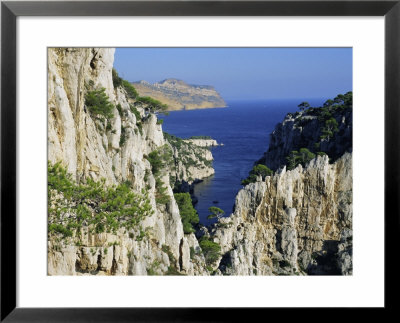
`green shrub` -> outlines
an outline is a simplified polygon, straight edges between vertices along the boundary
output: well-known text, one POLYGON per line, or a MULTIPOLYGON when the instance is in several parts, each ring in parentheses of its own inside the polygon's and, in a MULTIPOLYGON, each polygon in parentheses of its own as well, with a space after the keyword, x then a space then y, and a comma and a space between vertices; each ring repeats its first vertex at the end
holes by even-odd
POLYGON ((145 231, 144 231, 141 229, 140 228, 139 234, 136 238, 136 241, 142 241, 143 239, 146 235, 145 231))
POLYGON ((160 204, 167 204, 170 200, 170 199, 169 195, 166 194, 167 190, 167 187, 164 186, 164 184, 160 178, 161 177, 156 176, 155 178, 156 186, 156 193, 155 198, 157 203, 160 204))
POLYGON ((132 84, 125 80, 122 80, 122 85, 124 88, 129 99, 134 99, 138 97, 138 93, 132 84))
POLYGON ((157 100, 147 96, 145 97, 137 97, 135 101, 144 105, 148 108, 153 112, 160 111, 166 111, 168 108, 169 107, 165 104, 164 104, 157 100))
POLYGON ((143 128, 141 123, 137 123, 138 130, 141 136, 143 136, 143 128))
POLYGON ((167 254, 169 259, 170 265, 168 268, 168 270, 166 273, 166 275, 175 275, 179 276, 184 275, 180 273, 176 265, 176 259, 172 253, 169 246, 164 244, 163 246, 162 244, 162 251, 167 254))
POLYGON ((147 269, 147 275, 151 276, 156 275, 158 275, 157 270, 160 266, 160 262, 158 260, 154 260, 152 264, 151 263, 150 268, 147 269))
POLYGON ((206 268, 209 272, 214 273, 214 271, 212 267, 213 266, 207 265, 206 268))
POLYGON ((212 137, 211 136, 207 136, 202 135, 198 136, 192 136, 187 139, 199 139, 212 140, 212 137))
POLYGON ((173 135, 169 134, 165 132, 163 132, 164 138, 174 147, 178 149, 180 149, 182 146, 186 144, 182 139, 173 135))
POLYGON ((103 233, 105 230, 104 223, 99 222, 99 223, 96 224, 95 228, 95 232, 98 233, 103 233))
POLYGON ((161 179, 161 171, 171 163, 172 157, 172 153, 168 145, 163 145, 165 146, 160 147, 156 150, 150 153, 147 158, 151 165, 153 175, 155 177, 157 193, 156 194, 156 200, 158 204, 165 204, 170 201, 170 197, 166 193, 167 189, 164 185, 161 179))
POLYGON ((298 151, 292 151, 290 155, 286 158, 287 160, 287 169, 290 170, 294 169, 297 165, 301 164, 303 167, 310 161, 314 158, 315 158, 315 154, 311 152, 306 148, 302 148, 298 151))
POLYGON ((65 237, 70 237, 73 235, 72 231, 68 229, 64 226, 61 224, 59 224, 51 223, 48 228, 49 233, 50 232, 54 232, 62 234, 65 237))
POLYGON ((122 108, 121 104, 117 104, 116 107, 118 111, 120 116, 122 117, 122 108))
POLYGON ((320 139, 325 139, 330 140, 333 136, 338 130, 338 123, 335 118, 331 117, 330 118, 326 120, 324 125, 321 130, 322 136, 321 134, 320 139))
POLYGON ((303 111, 309 108, 310 108, 310 104, 307 102, 303 102, 299 104, 298 107, 301 111, 303 111))
POLYGON ((176 193, 175 192, 174 197, 178 205, 182 221, 184 233, 189 234, 195 232, 193 225, 198 224, 199 222, 199 217, 197 212, 193 206, 190 194, 188 193, 176 193))
POLYGON ((113 67, 112 71, 112 75, 113 83, 114 88, 121 86, 124 88, 128 97, 129 98, 134 99, 139 96, 136 90, 133 86, 132 84, 125 80, 120 77, 119 76, 116 70, 113 67))
POLYGON ((158 125, 162 125, 164 120, 165 119, 158 119, 157 122, 158 125))
POLYGON ((150 153, 147 157, 147 158, 151 165, 153 174, 155 175, 159 175, 161 170, 171 162, 172 157, 172 153, 170 149, 167 145, 163 145, 165 146, 160 147, 156 150, 150 153))
POLYGON ((114 107, 109 101, 109 99, 105 92, 105 88, 99 89, 101 90, 88 91, 85 96, 85 104, 88 110, 91 115, 100 119, 103 117, 109 119, 113 118, 113 114, 112 111, 114 107))
POLYGON ((259 165, 255 165, 251 171, 249 172, 249 176, 245 179, 241 181, 242 186, 243 185, 246 185, 250 183, 256 182, 258 176, 261 176, 264 181, 266 176, 271 176, 273 173, 273 171, 266 166, 262 164, 257 164, 259 165))
POLYGON ((119 146, 121 147, 125 144, 126 140, 126 128, 121 125, 121 133, 120 137, 119 146))
POLYGON ((112 76, 113 84, 114 88, 116 88, 122 85, 122 78, 120 78, 116 70, 113 67, 112 72, 112 76))
POLYGON ((158 175, 160 171, 164 166, 164 162, 157 150, 156 151, 150 152, 148 156, 147 155, 147 160, 149 161, 154 175, 158 175))
POLYGON ((135 106, 131 104, 130 107, 130 111, 135 115, 137 122, 137 123, 141 121, 141 116, 139 112, 135 106))
POLYGON ((208 215, 207 219, 210 219, 217 218, 218 220, 226 213, 221 209, 217 207, 213 206, 211 208, 210 206, 208 210, 212 214, 208 215))
POLYGON ((113 128, 112 127, 111 123, 108 119, 106 127, 106 131, 109 131, 113 128))
POLYGON ((217 243, 213 242, 204 236, 200 239, 200 246, 203 252, 205 259, 207 265, 211 265, 220 258, 221 246, 217 243))
POLYGON ((116 186, 106 187, 104 179, 98 182, 88 179, 86 183, 80 184, 74 182, 70 174, 58 162, 54 165, 48 164, 48 194, 49 232, 61 233, 65 237, 72 236, 72 231, 84 226, 92 228, 97 233, 106 232, 115 232, 122 227, 129 229, 137 226, 144 217, 151 215, 153 211, 149 200, 145 193, 140 194, 133 192, 129 186, 124 183, 116 186), (62 194, 63 198, 55 200, 56 195, 62 194))

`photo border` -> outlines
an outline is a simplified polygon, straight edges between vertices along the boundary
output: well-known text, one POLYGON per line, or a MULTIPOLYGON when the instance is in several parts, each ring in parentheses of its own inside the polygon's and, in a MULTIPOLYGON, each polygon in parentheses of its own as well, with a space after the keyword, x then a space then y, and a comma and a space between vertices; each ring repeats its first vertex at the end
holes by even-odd
MULTIPOLYGON (((16 131, 16 20, 18 16, 385 16, 385 186, 385 309, 394 310, 397 304, 390 291, 399 285, 398 273, 394 274, 399 232, 399 211, 400 151, 399 137, 400 101, 400 0, 360 1, 274 1, 262 0, 258 1, 73 1, 66 2, 50 1, 6 1, 1 3, 1 261, 1 321, 13 322, 28 321, 73 322, 84 322, 88 321, 109 322, 141 321, 152 322, 181 321, 237 321, 242 315, 256 319, 256 315, 265 315, 266 308, 142 308, 16 308, 17 293, 16 286, 16 243, 17 239, 16 224, 16 131)), ((287 308, 272 309, 286 315, 287 308)))

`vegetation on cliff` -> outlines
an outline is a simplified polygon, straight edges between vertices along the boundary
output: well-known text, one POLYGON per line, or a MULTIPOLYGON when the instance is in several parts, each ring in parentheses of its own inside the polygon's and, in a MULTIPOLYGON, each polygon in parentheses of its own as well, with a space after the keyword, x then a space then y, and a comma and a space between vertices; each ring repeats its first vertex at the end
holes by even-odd
POLYGON ((201 135, 197 136, 192 136, 187 139, 199 139, 208 140, 212 140, 212 137, 210 136, 201 135))
POLYGON ((297 165, 301 164, 303 167, 316 156, 315 154, 311 152, 306 148, 302 148, 298 151, 292 151, 290 155, 287 158, 287 169, 290 170, 294 169, 297 165))
POLYGON ((180 152, 182 152, 180 155, 180 160, 186 168, 189 168, 190 166, 202 168, 203 167, 212 167, 212 160, 208 160, 203 157, 203 150, 209 150, 209 147, 203 147, 197 146, 180 138, 170 134, 164 132, 164 138, 170 143, 172 147, 176 149, 180 152), (189 155, 188 152, 192 152, 194 155, 194 159, 189 155))
POLYGON ((110 119, 114 117, 112 111, 114 107, 112 103, 109 100, 104 88, 96 90, 88 91, 85 96, 85 104, 90 114, 94 117, 100 120, 104 121, 104 119, 110 119))
POLYGON ((117 71, 113 67, 112 72, 112 77, 114 89, 115 88, 122 86, 124 89, 129 99, 135 99, 135 105, 139 105, 143 106, 147 109, 150 109, 151 112, 164 111, 167 109, 167 105, 166 105, 155 99, 151 97, 147 96, 141 97, 138 93, 133 85, 126 80, 123 79, 119 76, 117 71))
POLYGON ((303 102, 298 105, 300 111, 293 113, 288 113, 283 122, 277 125, 271 136, 269 149, 257 163, 265 165, 273 170, 286 165, 287 169, 292 169, 300 164, 304 166, 317 155, 328 155, 330 162, 334 162, 346 152, 352 152, 352 91, 345 94, 339 94, 333 99, 329 99, 321 107, 311 107, 308 102, 303 102))
POLYGON ((157 100, 147 96, 145 97, 138 97, 136 98, 136 102, 141 105, 144 105, 146 109, 150 109, 151 112, 166 111, 168 107, 164 104, 157 100))
POLYGON ((246 185, 250 183, 256 182, 258 176, 262 176, 262 180, 264 180, 266 176, 271 176, 273 173, 273 171, 271 170, 266 166, 262 164, 258 164, 253 167, 253 169, 249 172, 249 176, 245 179, 241 181, 242 186, 243 185, 246 185))
POLYGON ((199 223, 199 217, 197 212, 193 206, 191 197, 189 193, 174 193, 174 197, 178 205, 182 221, 184 233, 189 234, 195 232, 195 230, 193 226, 199 223))
POLYGON ((170 172, 170 184, 174 191, 175 192, 180 192, 183 182, 187 183, 192 182, 196 179, 201 179, 210 175, 213 174, 212 163, 212 156, 208 147, 201 147, 175 136, 164 132, 163 134, 165 139, 173 150, 172 159, 169 166, 170 172))
POLYGON ((208 209, 211 214, 208 215, 207 219, 212 219, 217 218, 218 220, 223 217, 223 215, 226 213, 222 209, 214 206, 212 206, 208 208, 208 209))
POLYGON ((172 153, 170 149, 167 145, 165 145, 153 151, 147 156, 147 158, 151 165, 153 175, 154 175, 156 183, 156 202, 159 204, 166 204, 171 198, 166 194, 167 188, 162 180, 163 172, 166 168, 171 162, 172 158, 172 153))
POLYGON ((120 184, 107 187, 104 179, 96 182, 89 178, 85 183, 78 183, 73 180, 72 177, 60 163, 53 164, 48 163, 48 212, 49 234, 55 233, 60 234, 64 237, 72 237, 76 231, 84 227, 95 233, 109 232, 116 233, 117 229, 124 228, 127 230, 136 229, 143 230, 137 226, 146 216, 150 216, 153 212, 150 202, 145 191, 137 193, 132 190, 129 182, 125 182, 120 184))
POLYGON ((221 254, 221 246, 217 243, 213 241, 209 238, 205 236, 203 236, 200 240, 199 244, 203 252, 206 262, 207 265, 213 265, 219 258, 221 254))
POLYGON ((133 99, 137 98, 139 96, 135 88, 129 82, 125 80, 120 77, 119 76, 116 70, 113 67, 112 72, 112 76, 113 84, 114 88, 121 86, 124 88, 128 97, 128 98, 133 99))
MULTIPOLYGON (((341 156, 345 151, 342 151, 338 153, 331 150, 328 142, 335 140, 335 136, 339 131, 339 122, 341 122, 346 113, 352 110, 352 92, 348 92, 345 94, 338 94, 333 100, 329 99, 320 107, 312 107, 306 102, 302 102, 299 106, 300 110, 303 111, 300 116, 295 114, 295 127, 305 127, 310 123, 317 118, 318 122, 314 131, 319 134, 318 140, 307 143, 309 147, 294 147, 295 149, 286 157, 288 169, 292 169, 301 163, 303 166, 317 155, 321 155, 326 154, 330 157, 332 161, 341 156)), ((304 138, 305 143, 306 141, 312 138, 304 138)))

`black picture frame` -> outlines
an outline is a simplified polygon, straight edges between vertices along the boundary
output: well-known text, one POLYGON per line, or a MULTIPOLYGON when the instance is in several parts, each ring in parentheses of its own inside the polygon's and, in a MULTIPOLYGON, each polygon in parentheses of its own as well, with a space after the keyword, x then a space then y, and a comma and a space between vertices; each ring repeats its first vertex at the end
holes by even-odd
MULTIPOLYGON (((16 177, 16 136, 17 132, 16 115, 16 20, 18 16, 385 16, 385 191, 385 310, 396 309, 396 297, 390 293, 400 285, 395 263, 399 233, 399 207, 400 155, 399 134, 400 108, 400 0, 360 1, 325 1, 321 0, 307 1, 261 1, 92 1, 72 2, 45 1, 41 2, 5 1, 1 3, 1 322, 87 322, 91 321, 104 322, 135 322, 238 321, 244 314, 250 321, 265 317, 265 310, 280 311, 280 315, 287 316, 287 309, 199 308, 62 308, 55 309, 45 308, 16 308, 17 291, 16 278, 16 194, 17 190, 16 177)), ((382 320, 382 309, 376 309, 375 314, 370 313, 370 318, 377 314, 382 320)), ((338 315, 329 308, 330 317, 338 315)))

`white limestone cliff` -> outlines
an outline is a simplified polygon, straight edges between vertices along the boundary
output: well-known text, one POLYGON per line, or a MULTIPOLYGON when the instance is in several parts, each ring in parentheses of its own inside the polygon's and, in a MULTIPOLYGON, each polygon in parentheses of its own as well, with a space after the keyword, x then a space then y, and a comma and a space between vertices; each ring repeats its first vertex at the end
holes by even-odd
MULTIPOLYGON (((114 48, 53 48, 48 50, 48 158, 51 165, 60 161, 78 184, 105 179, 105 185, 109 186, 129 181, 134 192, 146 191, 153 213, 145 217, 136 228, 128 230, 120 227, 115 233, 109 232, 96 233, 84 226, 66 240, 49 232, 48 241, 48 275, 124 275, 171 274, 209 275, 199 243, 194 234, 184 234, 178 206, 173 197, 172 182, 184 182, 189 186, 197 180, 213 174, 212 155, 208 147, 218 144, 212 140, 180 141, 164 134, 156 116, 139 107, 132 111, 133 100, 122 86, 114 88, 112 76, 114 48), (148 158, 149 154, 167 146, 172 149, 174 164, 160 177, 170 201, 160 205, 156 200, 157 191, 156 178, 148 158), (103 88, 113 106, 113 117, 108 125, 92 117, 85 104, 85 96, 89 88, 98 89, 103 88)), ((215 274, 234 275, 261 275, 352 274, 352 154, 347 152, 351 146, 351 114, 349 110, 339 127, 338 135, 341 142, 320 142, 339 156, 332 165, 326 155, 314 158, 304 168, 300 165, 291 170, 279 169, 288 151, 294 147, 298 133, 312 138, 307 144, 314 145, 316 134, 312 131, 316 118, 305 118, 301 112, 297 118, 307 126, 300 127, 288 116, 283 124, 275 129, 273 145, 264 158, 273 162, 278 170, 272 175, 246 186, 237 193, 234 212, 230 217, 222 218, 208 234, 210 238, 221 245, 221 258, 211 266, 215 274)), ((53 208, 64 199, 64 195, 56 193, 48 203, 53 208)), ((73 217, 73 212, 68 211, 64 216, 73 217)))
POLYGON ((234 212, 230 217, 222 219, 212 234, 214 240, 221 245, 223 257, 219 265, 220 270, 225 274, 240 275, 351 274, 352 186, 352 155, 347 153, 333 164, 329 164, 328 156, 314 158, 304 169, 301 165, 287 172, 285 168, 268 177, 264 180, 249 184, 238 193, 234 212))
POLYGON ((48 52, 48 157, 49 163, 61 162, 77 182, 86 182, 89 178, 97 181, 104 177, 107 186, 129 180, 135 191, 140 192, 143 188, 147 188, 154 213, 141 222, 141 228, 148 228, 149 234, 143 240, 138 241, 138 232, 126 232, 121 228, 116 234, 108 233, 93 234, 86 228, 76 235, 81 238, 78 245, 49 234, 48 249, 48 275, 111 274, 124 275, 129 274, 146 275, 150 271, 160 274, 167 273, 172 258, 176 262, 174 266, 182 274, 207 274, 198 263, 205 262, 199 257, 194 265, 190 256, 190 247, 197 247, 193 237, 184 234, 180 214, 167 178, 163 178, 170 201, 164 206, 158 206, 155 200, 156 189, 150 163, 146 158, 148 154, 165 144, 161 126, 153 114, 147 115, 143 109, 138 108, 141 118, 140 122, 130 108, 132 100, 128 98, 123 87, 114 88, 112 77, 114 48, 50 48, 48 52), (88 87, 96 89, 104 88, 109 100, 114 106, 113 117, 110 121, 112 130, 107 130, 103 124, 93 119, 85 106, 85 97, 88 87), (167 248, 170 253, 173 257, 168 257, 167 248), (122 134, 125 140, 121 143, 122 134))

